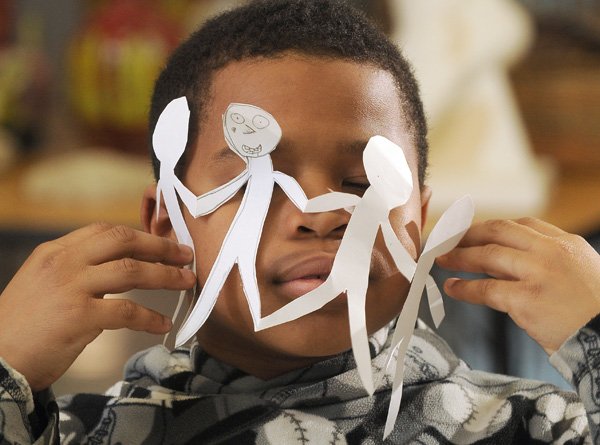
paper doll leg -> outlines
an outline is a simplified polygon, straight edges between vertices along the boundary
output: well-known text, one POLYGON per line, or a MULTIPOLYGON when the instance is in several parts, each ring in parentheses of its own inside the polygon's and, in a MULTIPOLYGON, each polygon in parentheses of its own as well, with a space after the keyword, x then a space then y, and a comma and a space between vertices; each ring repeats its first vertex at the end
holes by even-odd
POLYGON ((300 317, 306 315, 319 309, 339 295, 344 290, 339 290, 334 287, 330 276, 322 285, 312 291, 299 297, 271 314, 259 320, 257 330, 261 330, 291 321, 300 317))
POLYGON ((257 330, 261 314, 261 303, 259 290, 256 275, 255 260, 255 256, 242 259, 238 262, 239 271, 244 291, 252 317, 255 330, 257 330))
MULTIPOLYGON (((179 328, 178 327, 190 312, 189 310, 185 311, 183 310, 185 302, 189 302, 193 297, 195 290, 195 286, 193 289, 189 289, 181 291, 179 295, 178 301, 172 320, 174 330, 175 329, 179 328)), ((173 329, 166 334, 163 340, 163 345, 167 348, 172 350, 175 346, 175 334, 173 329)), ((191 304, 188 308, 191 309, 191 304)))
POLYGON ((174 187, 166 187, 162 189, 165 205, 173 228, 179 243, 187 245, 194 249, 194 247, 192 239, 182 214, 174 187))
POLYGON ((384 436, 385 437, 390 433, 394 426, 397 417, 402 395, 404 368, 404 360, 410 339, 414 330, 415 323, 418 315, 419 304, 425 282, 425 274, 428 269, 419 264, 413 282, 401 313, 398 320, 392 341, 388 358, 386 361, 386 369, 388 369, 390 364, 394 358, 393 353, 398 347, 398 352, 396 358, 396 366, 391 399, 389 407, 384 436))
POLYGON ((189 316, 182 325, 176 337, 176 346, 178 347, 187 342, 190 338, 194 336, 207 319, 215 304, 224 283, 232 268, 235 263, 235 259, 230 259, 227 257, 222 257, 215 262, 198 298, 196 303, 189 316))
POLYGON ((445 316, 445 312, 443 303, 443 299, 440 291, 437 285, 431 275, 428 275, 426 282, 426 291, 431 315, 436 328, 438 328, 441 322, 445 316))
POLYGON ((388 436, 393 429, 397 419, 401 403, 403 386, 404 366, 404 362, 409 342, 410 337, 406 337, 401 340, 396 358, 396 367, 394 375, 391 398, 388 410, 384 432, 384 439, 388 436))
POLYGON ((349 290, 347 295, 348 299, 348 306, 350 333, 353 352, 357 366, 358 372, 364 387, 367 392, 372 395, 374 391, 374 387, 370 353, 366 323, 366 288, 363 292, 359 291, 355 292, 349 290))

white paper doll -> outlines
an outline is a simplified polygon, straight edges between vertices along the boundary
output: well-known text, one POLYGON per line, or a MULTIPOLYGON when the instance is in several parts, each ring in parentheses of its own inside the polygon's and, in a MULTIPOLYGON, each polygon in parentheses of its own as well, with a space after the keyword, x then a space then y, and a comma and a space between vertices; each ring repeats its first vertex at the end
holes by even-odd
MULTIPOLYGON (((178 242, 189 246, 194 250, 194 244, 184 219, 177 197, 178 194, 188 209, 194 209, 197 197, 176 177, 175 168, 185 149, 187 141, 190 111, 185 97, 181 97, 171 101, 162 112, 157 121, 152 140, 154 153, 160 162, 160 170, 156 193, 156 199, 157 219, 160 209, 161 194, 164 201, 166 209, 178 242)), ((181 291, 173 317, 173 323, 176 327, 182 320, 182 309, 184 301, 191 300, 195 292, 195 288, 181 291)), ((164 344, 173 347, 172 333, 165 335, 164 344)), ((190 269, 195 271, 195 258, 190 269)))
POLYGON ((153 150, 160 163, 160 173, 156 191, 157 209, 157 217, 160 206, 161 193, 162 194, 168 214, 176 236, 179 242, 194 248, 190 234, 184 220, 177 198, 178 193, 188 209, 194 209, 196 198, 193 194, 177 177, 175 173, 175 168, 186 147, 190 112, 185 97, 180 97, 170 102, 165 108, 159 117, 153 135, 153 150))
POLYGON ((395 424, 400 406, 402 392, 404 369, 404 359, 414 328, 418 313, 420 299, 424 288, 426 288, 433 317, 437 327, 438 322, 434 314, 440 306, 430 297, 437 294, 441 303, 441 295, 435 283, 429 273, 434 263, 436 257, 446 254, 456 246, 471 224, 474 213, 473 201, 469 196, 465 196, 454 203, 445 211, 431 232, 420 257, 407 298, 397 322, 387 362, 386 369, 394 361, 396 366, 393 382, 392 394, 384 434, 384 439, 389 435, 395 424), (398 354, 394 357, 395 349, 398 348, 398 354))
POLYGON ((363 153, 363 161, 367 177, 370 183, 362 198, 356 195, 337 192, 328 193, 312 199, 307 203, 306 211, 315 212, 329 211, 354 206, 353 211, 334 261, 330 275, 319 287, 289 303, 260 321, 259 328, 263 329, 287 322, 317 310, 345 291, 347 296, 352 346, 360 377, 366 389, 371 395, 374 391, 366 326, 365 305, 372 251, 379 228, 383 231, 385 243, 392 256, 399 271, 410 281, 416 269, 415 262, 402 245, 394 233, 389 220, 390 210, 406 203, 412 192, 413 186, 412 175, 401 148, 392 142, 381 136, 374 136, 369 141, 363 153))
POLYGON ((256 276, 255 263, 259 242, 275 184, 276 182, 296 206, 302 210, 306 204, 307 198, 300 186, 292 177, 278 171, 274 171, 270 154, 276 147, 282 135, 281 129, 273 116, 256 106, 235 103, 229 105, 223 117, 223 126, 226 141, 229 147, 247 163, 246 170, 226 184, 198 197, 196 207, 192 213, 195 218, 212 212, 232 198, 242 186, 246 184, 246 189, 238 210, 225 237, 218 255, 193 309, 177 335, 176 344, 181 345, 190 339, 204 323, 213 308, 222 287, 233 266, 237 263, 243 287, 256 330, 261 314, 261 304, 256 276))

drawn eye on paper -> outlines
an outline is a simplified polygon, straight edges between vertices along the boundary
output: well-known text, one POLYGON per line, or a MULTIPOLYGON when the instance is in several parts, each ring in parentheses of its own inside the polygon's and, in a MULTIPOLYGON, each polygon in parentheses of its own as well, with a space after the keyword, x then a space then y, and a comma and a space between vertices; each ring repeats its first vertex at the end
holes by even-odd
POLYGON ((223 117, 225 138, 230 148, 243 158, 263 156, 272 152, 276 147, 282 134, 281 129, 274 117, 264 110, 258 107, 251 105, 234 103, 229 105, 223 117))

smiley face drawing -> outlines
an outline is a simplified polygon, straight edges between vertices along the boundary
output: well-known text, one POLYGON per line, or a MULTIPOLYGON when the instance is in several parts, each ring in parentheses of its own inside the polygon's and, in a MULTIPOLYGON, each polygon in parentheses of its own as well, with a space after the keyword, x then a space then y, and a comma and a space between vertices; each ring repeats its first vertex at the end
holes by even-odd
POLYGON ((234 103, 230 104, 223 116, 223 125, 225 138, 230 148, 243 158, 263 156, 270 153, 276 148, 282 133, 281 129, 273 116, 260 108, 252 105, 234 103))

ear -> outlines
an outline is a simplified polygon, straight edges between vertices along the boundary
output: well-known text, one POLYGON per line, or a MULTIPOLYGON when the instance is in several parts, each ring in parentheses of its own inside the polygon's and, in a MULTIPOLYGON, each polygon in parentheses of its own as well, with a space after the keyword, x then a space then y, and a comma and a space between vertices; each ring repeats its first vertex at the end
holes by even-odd
POLYGON ((172 239, 176 241, 176 237, 173 230, 163 199, 160 200, 160 206, 158 210, 158 216, 157 218, 156 183, 147 187, 144 192, 141 208, 141 222, 143 227, 146 232, 155 235, 172 239))
POLYGON ((421 233, 425 226, 427 220, 428 212, 428 207, 431 199, 432 191, 429 186, 424 185, 421 189, 420 196, 421 194, 421 233))

